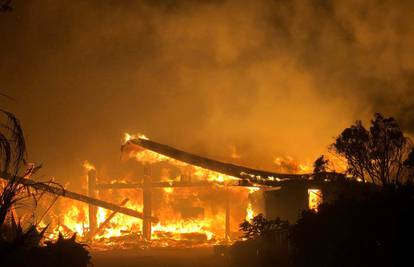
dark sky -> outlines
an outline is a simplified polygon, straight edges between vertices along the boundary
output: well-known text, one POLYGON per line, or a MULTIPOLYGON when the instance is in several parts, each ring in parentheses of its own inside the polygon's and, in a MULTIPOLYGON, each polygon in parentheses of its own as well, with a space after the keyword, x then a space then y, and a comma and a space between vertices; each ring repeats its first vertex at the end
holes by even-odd
POLYGON ((109 173, 119 168, 121 138, 124 132, 141 132, 155 140, 190 151, 218 158, 227 158, 234 147, 241 156, 240 161, 256 167, 271 168, 273 157, 289 155, 300 160, 312 160, 322 153, 340 131, 357 119, 368 120, 376 111, 397 117, 407 132, 414 131, 414 1, 327 1, 283 1, 87 1, 15 0, 13 12, 0 14, 0 90, 15 100, 1 99, 1 106, 15 113, 20 118, 26 134, 30 159, 45 164, 42 173, 47 176, 56 176, 59 180, 74 179, 82 174, 82 161, 89 160, 109 173))

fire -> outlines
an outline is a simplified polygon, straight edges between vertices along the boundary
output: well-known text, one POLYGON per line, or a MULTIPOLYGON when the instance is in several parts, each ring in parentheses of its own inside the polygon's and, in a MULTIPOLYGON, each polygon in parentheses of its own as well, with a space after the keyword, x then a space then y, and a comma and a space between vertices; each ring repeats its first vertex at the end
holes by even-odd
POLYGON ((179 164, 179 162, 166 156, 147 150, 143 150, 139 151, 131 151, 129 155, 130 158, 135 158, 138 162, 142 162, 146 163, 151 164, 158 162, 165 161, 170 162, 174 162, 175 164, 179 164))
MULTIPOLYGON (((115 204, 123 203, 125 207, 142 213, 144 205, 143 198, 143 189, 151 191, 151 204, 152 216, 159 218, 158 222, 151 225, 151 243, 162 246, 183 240, 197 244, 214 244, 227 241, 226 237, 239 236, 238 229, 239 224, 243 219, 252 220, 255 214, 253 199, 253 195, 260 187, 238 187, 238 178, 227 175, 182 162, 146 149, 128 149, 123 151, 128 157, 140 163, 147 168, 154 168, 156 174, 150 171, 150 183, 162 184, 158 187, 145 188, 144 177, 122 177, 117 179, 102 177, 96 171, 97 183, 108 184, 135 184, 138 188, 118 189, 102 189, 96 190, 96 198, 115 204), (187 184, 183 187, 173 185, 182 182, 196 184, 200 182, 201 186, 188 187, 187 184)), ((101 208, 96 208, 96 230, 90 225, 88 205, 72 201, 59 202, 58 212, 51 214, 53 218, 48 236, 52 239, 56 237, 59 232, 69 235, 77 233, 78 238, 93 245, 104 243, 113 246, 115 241, 123 245, 126 239, 135 242, 143 242, 143 220, 125 215, 101 208)), ((123 140, 124 144, 135 138, 148 139, 145 135, 138 135, 125 134, 123 140)), ((309 165, 298 165, 295 170, 299 172, 309 172, 309 165)), ((88 172, 97 168, 86 160, 83 165, 88 172)), ((279 158, 274 163, 284 166, 286 162, 279 158)), ((47 225, 46 221, 42 221, 39 226, 47 225)))
MULTIPOLYGON (((314 162, 309 160, 300 163, 294 160, 293 157, 288 156, 286 157, 274 157, 273 162, 275 164, 277 171, 282 172, 290 173, 305 174, 313 173, 314 167, 314 162)), ((347 170, 347 166, 346 161, 344 161, 333 154, 329 154, 329 153, 323 156, 328 160, 328 164, 327 169, 329 171, 333 171, 342 173, 347 170)))
POLYGON ((175 190, 171 187, 165 187, 167 188, 163 188, 164 192, 169 193, 173 193, 174 191, 175 190))
POLYGON ((192 177, 198 180, 206 180, 212 182, 224 183, 232 180, 234 181, 239 179, 234 177, 209 170, 205 169, 201 167, 190 165, 186 163, 177 160, 157 153, 149 150, 134 150, 129 152, 129 157, 134 159, 139 162, 147 164, 153 164, 159 162, 166 162, 180 168, 185 169, 185 172, 190 173, 192 177))
POLYGON ((97 169, 95 167, 95 166, 88 161, 84 161, 83 165, 84 169, 88 171, 97 169))
POLYGON ((246 216, 245 220, 248 221, 252 220, 254 217, 254 213, 251 202, 249 202, 246 210, 246 216))
MULTIPOLYGON (((224 187, 237 178, 181 162, 172 158, 147 150, 129 150, 128 157, 146 165, 163 162, 177 168, 193 182, 201 181, 210 182, 216 187, 207 189, 193 188, 181 188, 165 187, 152 192, 162 204, 158 205, 153 203, 156 207, 155 214, 160 219, 158 223, 151 225, 151 240, 198 240, 202 242, 217 242, 225 238, 225 228, 226 223, 225 200, 224 195, 230 192, 224 187), (185 213, 177 213, 177 208, 182 209, 185 213), (221 202, 215 198, 224 198, 221 202)), ((113 212, 97 207, 97 232, 91 237, 87 205, 72 203, 64 206, 62 210, 64 214, 62 222, 55 227, 54 232, 77 233, 79 238, 87 240, 107 240, 133 234, 140 236, 142 226, 142 220, 117 213, 109 222, 108 218, 113 212)), ((240 216, 232 221, 232 232, 238 231, 238 225, 246 211, 249 219, 253 218, 254 214, 248 195, 258 190, 257 186, 246 188, 240 188, 230 191, 238 198, 245 199, 239 204, 248 207, 232 216, 240 216)), ((124 206, 142 212, 143 208, 141 192, 138 197, 135 190, 129 189, 122 191, 122 195, 132 200, 124 206)), ((180 181, 183 177, 171 177, 170 169, 161 168, 160 180, 167 182, 180 181)), ((114 190, 99 191, 98 198, 112 202, 121 202, 113 196, 114 190)), ((136 135, 125 134, 124 143, 136 137, 147 139, 144 135, 136 135)), ((121 178, 115 180, 111 179, 108 184, 123 183, 128 184, 128 179, 121 178)), ((83 167, 87 170, 95 170, 94 166, 86 160, 83 167)))
POLYGON ((205 234, 207 240, 211 240, 213 238, 214 234, 208 230, 206 230, 210 228, 210 222, 204 221, 190 220, 186 221, 171 222, 166 225, 159 223, 152 227, 152 239, 159 239, 163 237, 161 233, 170 233, 170 237, 180 239, 186 234, 191 234, 196 233, 205 234))
POLYGON ((317 212, 318 210, 319 205, 321 204, 323 200, 323 196, 321 190, 317 189, 308 189, 308 195, 309 199, 308 204, 308 208, 317 212))
MULTIPOLYGON (((138 231, 142 226, 142 222, 140 219, 120 214, 117 214, 112 218, 107 226, 99 233, 93 238, 97 239, 104 238, 119 237, 128 233, 132 233, 138 231)), ((112 212, 102 208, 98 208, 97 215, 98 228, 105 222, 112 212)), ((142 205, 137 203, 128 203, 124 206, 131 209, 142 211, 142 205)))
POLYGON ((303 174, 312 173, 313 171, 313 163, 309 161, 308 161, 304 163, 299 163, 295 161, 292 157, 288 156, 286 157, 274 157, 273 162, 274 163, 276 168, 278 172, 295 173, 303 174))
POLYGON ((142 139, 149 140, 149 138, 143 134, 137 133, 138 134, 134 134, 124 133, 123 141, 123 145, 124 144, 133 139, 142 139))
MULTIPOLYGON (((162 205, 157 207, 155 215, 159 217, 160 221, 152 225, 151 236, 153 242, 161 242, 160 245, 165 245, 172 240, 191 240, 208 244, 214 244, 225 238, 225 204, 217 210, 212 194, 223 198, 223 203, 225 203, 223 196, 227 191, 225 183, 235 178, 201 168, 181 163, 167 157, 154 155, 155 153, 143 150, 143 155, 132 154, 134 160, 147 160, 143 163, 166 161, 181 169, 185 169, 185 173, 191 176, 192 181, 206 181, 215 183, 216 187, 203 189, 197 188, 180 188, 166 187, 154 190, 153 194, 161 198, 162 205), (177 214, 174 207, 188 202, 192 204, 184 209, 194 210, 195 215, 177 214)), ((142 227, 142 220, 120 214, 115 215, 98 233, 91 237, 88 214, 88 206, 74 201, 65 201, 60 211, 61 216, 49 236, 52 240, 60 232, 70 235, 76 232, 79 239, 94 243, 104 240, 127 237, 131 235, 140 237, 142 227)), ((137 191, 132 189, 122 190, 122 196, 132 200, 124 206, 139 211, 143 210, 141 193, 137 195, 137 191)), ((120 199, 115 197, 115 190, 106 190, 98 193, 98 198, 115 203, 121 203, 120 199)), ((97 207, 97 229, 106 222, 112 211, 97 207)), ((240 188, 231 191, 246 202, 248 195, 259 189, 255 187, 240 188)), ((177 181, 178 177, 168 179, 169 171, 161 169, 161 181, 177 181)), ((127 178, 115 179, 108 180, 108 184, 121 183, 129 183, 127 178)), ((238 225, 242 218, 238 217, 232 222, 233 232, 238 231, 238 225)), ((85 170, 90 170, 93 165, 84 163, 85 170)), ((244 216, 242 211, 239 216, 244 216)), ((41 225, 46 225, 43 221, 41 225)))
POLYGON ((70 209, 68 211, 65 215, 63 219, 63 225, 67 227, 70 230, 75 233, 75 232, 80 236, 84 236, 85 232, 85 227, 88 227, 87 221, 85 216, 87 213, 87 207, 83 205, 83 207, 74 206, 70 209))
MULTIPOLYGON (((250 197, 248 199, 248 204, 246 210, 246 215, 245 220, 248 221, 252 220, 253 219, 255 214, 253 209, 250 197)), ((261 189, 257 187, 247 187, 247 188, 249 191, 249 196, 255 192, 261 189)))

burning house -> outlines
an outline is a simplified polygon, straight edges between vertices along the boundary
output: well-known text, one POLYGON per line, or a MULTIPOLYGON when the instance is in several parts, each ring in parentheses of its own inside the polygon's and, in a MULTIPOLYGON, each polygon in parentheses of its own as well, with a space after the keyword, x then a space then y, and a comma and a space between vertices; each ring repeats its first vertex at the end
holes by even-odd
POLYGON ((127 135, 121 150, 124 157, 137 161, 141 172, 139 176, 120 179, 109 179, 101 176, 92 164, 84 164, 87 171, 86 195, 75 193, 56 186, 40 185, 28 179, 22 180, 27 184, 50 193, 77 201, 69 200, 55 204, 54 212, 50 211, 47 216, 42 216, 39 227, 50 225, 49 238, 55 238, 59 231, 68 234, 76 233, 80 239, 100 246, 105 244, 118 245, 132 244, 142 246, 150 244, 154 246, 201 246, 232 242, 240 238, 239 225, 243 220, 249 220, 260 213, 271 219, 278 217, 294 222, 297 218, 300 210, 308 208, 316 209, 321 200, 325 181, 314 180, 311 174, 292 174, 269 172, 222 162, 182 151, 150 140, 144 136, 136 136, 127 135))

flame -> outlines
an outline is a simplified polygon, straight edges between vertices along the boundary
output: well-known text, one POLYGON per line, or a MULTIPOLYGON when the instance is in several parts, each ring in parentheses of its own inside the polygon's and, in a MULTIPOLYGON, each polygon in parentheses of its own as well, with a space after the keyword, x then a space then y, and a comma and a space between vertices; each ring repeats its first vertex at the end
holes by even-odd
POLYGON ((247 221, 251 221, 254 217, 254 212, 252 207, 252 203, 250 202, 248 202, 248 205, 246 209, 246 215, 245 220, 247 221))
POLYGON ((174 191, 175 190, 171 187, 167 187, 163 188, 164 192, 169 193, 173 193, 174 191))
MULTIPOLYGON (((274 157, 273 162, 277 170, 277 171, 291 173, 305 174, 312 173, 314 169, 314 162, 309 160, 300 163, 294 160, 293 157, 288 156, 284 157, 274 157)), ((338 157, 333 154, 328 154, 323 156, 328 160, 327 171, 333 171, 342 173, 347 170, 347 166, 346 161, 338 157)))
POLYGON ((159 223, 152 227, 152 239, 160 239, 160 233, 172 233, 172 237, 181 238, 183 234, 187 234, 196 233, 205 234, 207 240, 211 240, 213 238, 214 234, 208 230, 206 230, 210 228, 210 222, 206 221, 192 220, 184 220, 186 221, 170 222, 166 225, 159 223))
POLYGON ((319 205, 321 204, 323 200, 323 196, 321 190, 317 189, 308 189, 308 198, 309 196, 308 204, 308 208, 317 212, 318 210, 319 205))
POLYGON ((83 237, 85 234, 85 228, 88 228, 87 217, 88 211, 86 206, 82 206, 80 207, 76 206, 72 206, 72 208, 68 210, 64 217, 63 221, 63 225, 64 226, 60 225, 58 230, 65 232, 63 227, 65 226, 71 231, 79 236, 83 237))
MULTIPOLYGON (((236 187, 228 191, 228 186, 239 179, 234 177, 185 163, 149 150, 143 149, 136 150, 130 149, 124 151, 128 158, 133 159, 147 166, 154 163, 163 163, 159 170, 159 181, 170 183, 182 181, 201 182, 209 182, 207 187, 165 187, 152 189, 152 214, 160 219, 157 224, 152 224, 151 231, 152 244, 164 246, 183 240, 187 242, 200 242, 200 244, 215 244, 225 240, 226 234, 225 226, 230 225, 229 232, 238 237, 238 224, 244 219, 249 220, 253 219, 255 213, 250 195, 261 189, 257 187, 236 187), (226 223, 226 204, 230 209, 230 223, 226 223), (177 176, 177 170, 182 174, 177 176)), ((96 216, 97 228, 94 233, 90 228, 88 205, 73 201, 60 202, 59 210, 51 223, 51 231, 47 233, 49 238, 56 238, 59 232, 69 235, 76 232, 79 239, 89 242, 93 245, 105 243, 112 248, 116 244, 124 244, 130 237, 136 242, 142 242, 142 220, 122 214, 116 214, 109 221, 108 219, 114 212, 101 208, 97 208, 96 216)), ((97 192, 97 198, 113 203, 119 203, 127 197, 130 201, 123 206, 141 212, 143 211, 143 195, 142 190, 132 189, 125 189, 119 190, 107 189, 97 192)), ((122 177, 117 179, 97 177, 99 183, 113 184, 126 183, 139 183, 126 177, 122 177)), ((143 134, 132 135, 126 133, 123 139, 124 143, 135 138, 147 139, 143 134)), ((91 163, 86 161, 83 165, 86 170, 96 169, 91 163)), ((38 225, 44 226, 50 223, 45 221, 38 225)))
POLYGON ((274 157, 273 159, 273 163, 274 163, 276 168, 278 172, 295 173, 301 174, 312 173, 313 171, 313 164, 311 161, 307 161, 303 163, 299 163, 294 160, 293 157, 287 156, 285 157, 274 157))
POLYGON ((245 187, 249 190, 249 194, 251 194, 259 190, 260 190, 260 188, 255 186, 251 186, 249 187, 245 187))
POLYGON ((254 217, 254 213, 255 214, 253 209, 250 197, 250 195, 259 190, 261 189, 258 187, 247 187, 249 193, 248 204, 247 204, 245 220, 247 221, 251 221, 254 217))
MULTIPOLYGON (((101 232, 97 234, 94 238, 97 239, 104 238, 119 237, 128 233, 134 232, 138 228, 140 229, 142 226, 142 222, 140 219, 120 214, 117 214, 112 218, 107 227, 101 232)), ((97 213, 97 217, 98 227, 102 225, 106 220, 113 212, 102 208, 98 208, 97 213)), ((137 203, 126 203, 125 207, 135 210, 142 211, 142 205, 137 203)))
POLYGON ((129 141, 133 139, 142 139, 149 140, 149 138, 143 134, 137 133, 138 134, 134 134, 124 133, 123 142, 123 144, 125 144, 129 141))
POLYGON ((226 175, 203 168, 185 163, 164 155, 159 154, 155 152, 148 150, 142 150, 136 151, 134 150, 129 152, 129 157, 134 159, 139 162, 148 164, 152 164, 158 162, 167 162, 171 164, 186 170, 186 172, 191 174, 196 180, 206 180, 212 182, 224 183, 232 180, 234 181, 239 179, 232 176, 226 175))
POLYGON ((87 171, 96 170, 95 166, 88 161, 86 159, 83 164, 83 168, 87 170, 87 171))

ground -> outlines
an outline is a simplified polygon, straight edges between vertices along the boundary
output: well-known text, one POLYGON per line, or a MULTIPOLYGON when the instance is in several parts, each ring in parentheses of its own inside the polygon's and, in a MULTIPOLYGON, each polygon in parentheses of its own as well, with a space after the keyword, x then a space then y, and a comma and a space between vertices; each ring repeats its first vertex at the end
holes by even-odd
POLYGON ((159 267, 163 266, 174 267, 219 267, 226 266, 225 259, 214 254, 213 248, 188 248, 184 249, 158 248, 157 249, 141 250, 129 250, 97 251, 91 251, 93 267, 110 267, 114 266, 119 267, 131 267, 144 266, 159 267))

